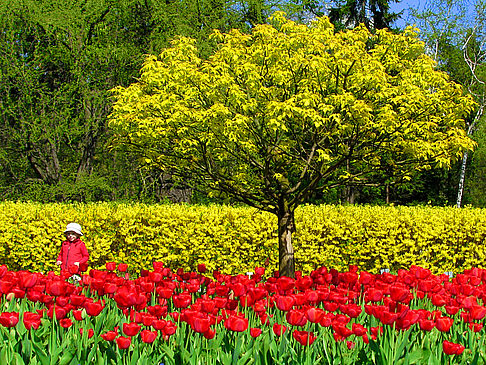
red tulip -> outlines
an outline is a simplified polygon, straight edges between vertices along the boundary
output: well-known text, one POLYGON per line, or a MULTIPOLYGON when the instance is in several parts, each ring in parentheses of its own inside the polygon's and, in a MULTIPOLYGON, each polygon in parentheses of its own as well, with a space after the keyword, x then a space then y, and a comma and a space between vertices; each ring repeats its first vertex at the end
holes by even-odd
POLYGON ((2 278, 8 271, 8 267, 5 265, 0 265, 0 278, 2 278))
POLYGON ((359 275, 359 283, 363 285, 367 285, 372 283, 374 280, 374 275, 371 274, 365 271, 361 271, 359 275))
POLYGON ((133 322, 129 323, 123 323, 123 333, 128 336, 133 336, 137 335, 141 328, 142 327, 138 324, 133 322))
POLYGON ((79 321, 83 320, 83 311, 81 310, 73 310, 72 312, 75 319, 75 320, 79 321))
POLYGON ((320 325, 324 327, 328 327, 331 326, 332 322, 333 317, 334 319, 334 314, 332 313, 325 313, 322 317, 319 323, 320 323, 320 325))
POLYGON ((486 306, 474 305, 470 308, 470 315, 472 320, 482 320, 486 315, 486 306))
POLYGON ((321 320, 325 313, 322 309, 314 307, 309 307, 311 308, 307 309, 306 314, 307 319, 312 323, 319 323, 321 320))
POLYGON ((162 286, 156 288, 156 291, 159 296, 165 299, 168 299, 172 297, 173 293, 173 288, 167 287, 162 287, 162 286))
POLYGON ((304 291, 307 289, 311 288, 314 282, 310 276, 306 276, 299 278, 295 283, 295 287, 300 291, 304 291))
POLYGON ((352 332, 357 336, 362 336, 367 333, 367 328, 366 328, 362 325, 358 323, 353 323, 352 326, 352 332))
POLYGON ((69 318, 64 318, 60 320, 59 321, 60 326, 64 328, 68 328, 72 326, 73 323, 71 319, 69 318))
POLYGON ((442 332, 448 332, 451 327, 453 323, 453 318, 447 317, 440 317, 436 319, 435 324, 437 329, 442 332))
POLYGON ((293 296, 284 296, 279 295, 275 296, 275 303, 278 309, 282 311, 288 311, 294 306, 295 300, 293 296))
POLYGON ((119 263, 118 266, 118 271, 121 272, 126 272, 128 268, 128 265, 124 263, 119 263))
POLYGON ((89 302, 89 301, 84 303, 84 306, 86 310, 86 313, 90 316, 98 316, 100 313, 104 308, 104 306, 102 302, 101 301, 93 302, 89 302))
POLYGON ((83 295, 72 294, 69 298, 70 298, 70 301, 73 306, 77 306, 78 307, 83 305, 86 299, 87 298, 83 295))
POLYGON ((353 334, 353 332, 351 329, 347 328, 345 324, 336 322, 332 324, 332 328, 334 329, 335 333, 342 337, 342 338, 346 338, 353 334))
POLYGON ((292 334, 295 340, 304 346, 310 345, 315 341, 316 337, 312 332, 306 331, 299 331, 295 330, 292 334))
POLYGON ((173 295, 172 299, 175 307, 178 308, 184 308, 188 307, 192 300, 192 296, 189 293, 185 292, 178 295, 173 295))
POLYGON ((59 320, 66 317, 68 310, 64 307, 56 306, 52 306, 48 309, 47 314, 47 316, 52 319, 54 314, 55 314, 56 319, 59 320))
POLYGON ((200 273, 205 273, 207 271, 206 266, 205 264, 198 264, 197 267, 197 271, 200 273))
POLYGON ((191 324, 191 326, 195 332, 202 333, 206 332, 209 330, 210 326, 210 321, 209 317, 197 317, 195 318, 194 318, 191 324))
POLYGON ((114 295, 113 298, 117 304, 120 308, 128 308, 135 305, 137 302, 138 298, 138 294, 135 290, 134 288, 130 288, 126 286, 121 286, 114 295))
POLYGON ((25 289, 33 287, 37 282, 37 277, 35 273, 33 273, 26 271, 19 271, 18 274, 18 283, 20 288, 25 289))
POLYGON ((161 330, 166 326, 166 322, 165 320, 161 320, 157 319, 153 321, 152 322, 152 327, 157 330, 161 330))
POLYGON ((208 331, 204 332, 203 335, 206 339, 213 339, 215 337, 216 331, 213 329, 208 329, 208 331))
POLYGON ((295 279, 289 277, 283 276, 282 276, 277 279, 277 285, 280 291, 285 292, 290 290, 294 288, 295 284, 295 279))
POLYGON ((131 337, 125 337, 119 336, 121 337, 116 338, 116 341, 118 348, 122 349, 126 349, 130 346, 131 342, 131 337))
POLYGON ((168 321, 167 320, 166 324, 162 330, 162 331, 165 336, 169 336, 173 335, 176 331, 177 327, 174 322, 168 321))
POLYGON ((373 336, 377 337, 379 335, 384 333, 384 328, 382 326, 378 326, 376 327, 370 327, 370 331, 373 336))
POLYGON ((115 271, 117 266, 118 265, 114 262, 107 262, 106 265, 106 270, 112 272, 110 271, 115 271))
POLYGON ((103 285, 103 290, 105 293, 106 294, 112 294, 116 293, 117 288, 118 290, 118 285, 117 285, 113 283, 105 283, 104 287, 103 285))
POLYGON ((483 328, 483 323, 478 323, 472 322, 474 323, 469 323, 469 328, 474 332, 478 332, 482 330, 483 328))
POLYGON ((163 315, 167 313, 167 307, 165 306, 159 305, 156 305, 152 306, 147 306, 147 311, 151 314, 157 318, 159 318, 163 316, 163 315))
POLYGON ((157 331, 144 330, 140 333, 142 341, 145 343, 153 343, 155 340, 157 336, 157 331))
POLYGON ((0 314, 0 324, 5 327, 12 327, 16 326, 19 320, 19 313, 15 312, 4 312, 0 314))
POLYGON ((431 331, 435 326, 435 321, 426 319, 420 319, 418 323, 420 328, 425 331, 431 331))
POLYGON ((404 287, 397 284, 395 284, 390 286, 390 296, 393 300, 397 302, 401 302, 405 301, 408 297, 410 293, 409 289, 404 287))
POLYGON ((473 296, 469 296, 465 298, 464 299, 462 302, 462 307, 466 309, 471 309, 473 306, 478 305, 477 300, 477 298, 473 296))
POLYGON ((27 330, 30 330, 31 328, 38 329, 41 323, 41 315, 37 313, 28 312, 24 312, 23 317, 23 323, 27 330))
POLYGON ((307 319, 304 311, 302 310, 298 310, 290 309, 286 314, 286 318, 288 323, 294 326, 303 326, 307 323, 307 319))
POLYGON ((261 276, 263 276, 265 272, 265 268, 261 267, 256 267, 255 270, 255 274, 261 276))
POLYGON ((349 303, 351 304, 341 305, 339 307, 340 311, 345 314, 349 316, 351 318, 356 318, 360 315, 362 311, 361 306, 358 305, 353 303, 349 303))
POLYGON ((163 270, 164 268, 164 264, 161 262, 154 261, 152 264, 155 271, 159 272, 163 270))
POLYGON ((447 314, 452 316, 453 315, 457 314, 460 309, 461 308, 457 306, 447 305, 446 304, 445 309, 447 314))
POLYGON ((250 328, 250 335, 254 338, 259 337, 262 333, 262 329, 258 328, 250 328))
POLYGON ((447 304, 446 298, 443 296, 439 294, 433 294, 431 297, 431 301, 433 305, 439 307, 443 306, 447 304))
POLYGON ((444 340, 443 343, 443 350, 445 354, 450 355, 461 355, 465 348, 463 345, 450 342, 446 340, 444 340))
POLYGON ((326 301, 325 303, 324 301, 324 306, 325 310, 326 310, 330 312, 334 312, 339 308, 339 304, 338 303, 326 301))
POLYGON ((365 293, 365 297, 364 297, 366 302, 378 302, 382 300, 384 295, 382 291, 371 287, 367 289, 367 290, 365 293))
POLYGON ((163 277, 162 273, 158 272, 149 272, 148 275, 148 277, 150 281, 155 283, 159 283, 163 281, 163 277))
POLYGON ((249 319, 236 316, 230 316, 225 320, 224 325, 229 330, 237 332, 241 332, 245 331, 248 327, 248 320, 249 319))
POLYGON ((100 335, 105 341, 113 341, 116 337, 118 335, 116 331, 109 331, 105 333, 100 335))
POLYGON ((59 280, 56 280, 52 281, 48 281, 46 284, 46 292, 48 295, 57 296, 64 295, 66 291, 66 287, 68 284, 64 281, 59 280))
POLYGON ((280 336, 284 334, 286 332, 287 328, 285 325, 280 325, 282 324, 275 323, 272 328, 273 331, 275 335, 280 336))

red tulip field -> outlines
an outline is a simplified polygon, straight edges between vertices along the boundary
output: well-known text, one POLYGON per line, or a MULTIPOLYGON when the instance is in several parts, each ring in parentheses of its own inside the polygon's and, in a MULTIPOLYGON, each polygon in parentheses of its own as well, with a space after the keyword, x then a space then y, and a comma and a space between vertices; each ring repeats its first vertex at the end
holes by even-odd
POLYGON ((435 276, 428 270, 417 266, 395 273, 371 274, 352 266, 345 273, 322 267, 305 276, 297 272, 295 279, 266 273, 263 268, 256 268, 254 274, 230 276, 217 271, 208 274, 203 264, 195 272, 174 271, 155 261, 152 270, 142 272, 133 279, 128 276, 126 264, 107 263, 106 270, 92 270, 78 282, 72 283, 68 273, 62 275, 9 271, 5 265, 0 266, 0 288, 2 295, 0 319, 0 364, 296 364, 484 364, 486 360, 483 326, 486 314, 486 270, 475 268, 456 275, 452 278, 445 274, 435 276))

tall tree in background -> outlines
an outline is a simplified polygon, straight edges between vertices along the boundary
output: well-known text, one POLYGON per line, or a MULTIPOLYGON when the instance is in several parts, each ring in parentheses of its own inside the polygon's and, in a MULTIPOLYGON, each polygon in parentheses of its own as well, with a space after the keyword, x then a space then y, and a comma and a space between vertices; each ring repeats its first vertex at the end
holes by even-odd
MULTIPOLYGON (((138 162, 123 158, 106 150, 106 144, 110 137, 106 122, 111 106, 109 89, 119 85, 128 85, 137 74, 145 54, 159 52, 175 35, 186 35, 197 39, 202 54, 209 53, 212 46, 207 36, 216 28, 226 32, 233 28, 248 29, 266 16, 269 6, 258 0, 234 3, 223 0, 125 0, 117 1, 107 0, 67 1, 47 0, 0 0, 0 165, 0 182, 2 195, 12 198, 24 195, 31 199, 42 198, 37 194, 27 195, 30 188, 48 191, 48 200, 76 199, 72 191, 100 189, 107 192, 123 185, 121 180, 134 185, 144 180, 144 176, 130 175, 134 169, 144 173, 138 162)), ((93 199, 111 199, 102 194, 93 199)))
POLYGON ((391 28, 393 22, 399 18, 400 14, 390 12, 390 2, 398 2, 401 0, 336 0, 329 10, 329 17, 338 30, 357 27, 359 24, 363 23, 369 29, 376 29, 391 28))
MULTIPOLYGON (((426 3, 426 7, 422 11, 414 10, 412 20, 421 30, 421 36, 427 44, 428 53, 438 62, 440 68, 449 73, 454 80, 464 85, 470 94, 474 96, 477 106, 475 112, 467 121, 466 128, 467 134, 476 138, 481 138, 485 133, 475 134, 481 128, 485 117, 486 97, 486 19, 484 15, 486 11, 486 0, 475 0, 472 7, 470 1, 434 0, 426 3)), ((461 207, 464 196, 465 180, 467 173, 468 151, 465 150, 459 170, 456 206, 461 207)), ((481 151, 485 146, 486 140, 478 139, 479 145, 476 156, 482 155, 481 151)), ((483 180, 482 175, 471 184, 480 184, 483 180)), ((480 195, 484 195, 483 191, 480 195)))
POLYGON ((300 205, 309 201, 315 192, 352 181, 369 181, 385 166, 393 167, 395 178, 405 178, 432 165, 447 166, 462 155, 463 150, 472 148, 474 142, 465 135, 463 116, 472 109, 472 99, 463 95, 460 86, 450 81, 445 73, 435 70, 433 60, 424 54, 422 44, 411 30, 396 35, 382 29, 373 34, 363 27, 336 34, 328 18, 322 18, 306 26, 297 24, 276 13, 272 25, 259 25, 249 34, 233 31, 226 34, 214 33, 220 45, 207 60, 201 59, 194 41, 189 38, 180 38, 158 56, 149 56, 144 64, 139 81, 125 88, 115 89, 116 101, 111 123, 117 134, 116 142, 127 145, 153 165, 162 169, 170 168, 177 177, 204 187, 209 191, 222 192, 246 204, 275 214, 278 219, 279 265, 281 275, 294 276, 292 234, 295 230, 294 211, 300 205))

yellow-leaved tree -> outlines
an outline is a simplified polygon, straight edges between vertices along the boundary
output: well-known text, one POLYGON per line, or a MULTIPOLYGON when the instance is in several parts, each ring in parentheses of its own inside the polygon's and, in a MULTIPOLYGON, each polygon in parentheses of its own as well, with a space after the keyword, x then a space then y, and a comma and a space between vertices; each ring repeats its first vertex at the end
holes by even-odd
POLYGON ((390 176, 402 179, 416 171, 436 165, 447 167, 475 144, 464 132, 464 116, 472 110, 473 102, 446 74, 437 70, 435 62, 424 54, 424 47, 413 28, 409 28, 401 35, 382 30, 371 33, 363 26, 336 34, 328 18, 322 17, 305 26, 286 19, 284 14, 276 13, 269 20, 269 24, 256 26, 249 35, 233 30, 226 34, 214 32, 213 37, 218 45, 207 59, 200 58, 194 39, 180 37, 159 55, 146 57, 138 82, 114 90, 115 101, 110 123, 117 135, 115 142, 129 145, 151 164, 167 170, 181 179, 194 182, 210 191, 221 191, 246 204, 273 213, 278 217, 279 267, 281 275, 294 276, 295 268, 292 240, 294 210, 316 191, 345 183, 370 182, 385 167, 393 172, 390 176))

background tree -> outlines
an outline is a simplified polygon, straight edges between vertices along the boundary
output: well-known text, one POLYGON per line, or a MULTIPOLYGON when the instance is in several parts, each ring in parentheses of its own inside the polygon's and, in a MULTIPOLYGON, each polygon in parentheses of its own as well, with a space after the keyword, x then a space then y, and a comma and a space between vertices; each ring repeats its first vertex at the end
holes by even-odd
POLYGON ((397 0, 338 0, 333 2, 329 10, 329 17, 338 30, 353 28, 359 26, 362 22, 369 29, 376 29, 391 28, 393 24, 401 15, 397 13, 390 12, 390 3, 400 2, 397 0))
POLYGON ((90 0, 86 1, 22 0, 0 1, 0 146, 0 192, 4 198, 14 199, 21 198, 37 200, 85 200, 143 199, 146 195, 158 199, 170 186, 168 175, 144 166, 143 162, 124 154, 114 153, 108 149, 111 132, 107 126, 107 117, 111 110, 110 89, 118 85, 128 85, 138 73, 146 53, 159 53, 176 34, 196 38, 202 54, 209 53, 212 46, 207 36, 216 28, 226 32, 233 28, 250 29, 250 21, 264 17, 269 6, 258 1, 233 3, 225 0, 169 0, 90 0))
POLYGON ((472 148, 473 143, 465 134, 463 116, 471 110, 473 103, 447 75, 436 70, 433 60, 424 54, 422 44, 410 29, 398 36, 381 29, 374 35, 363 27, 336 34, 328 18, 322 18, 308 26, 295 24, 278 13, 272 19, 272 25, 259 25, 249 34, 233 31, 225 34, 216 32, 213 37, 220 45, 206 61, 200 58, 193 39, 180 38, 158 56, 149 56, 145 61, 139 81, 125 88, 116 88, 111 125, 117 133, 116 143, 127 145, 154 166, 170 170, 183 181, 190 181, 213 192, 222 192, 246 204, 275 214, 278 218, 279 266, 281 275, 293 276, 295 267, 291 237, 295 229, 294 209, 309 200, 315 192, 351 182, 369 182, 384 165, 394 170, 394 179, 407 179, 417 171, 436 165, 445 167, 462 155, 462 150, 472 148))
MULTIPOLYGON (((485 0, 466 1, 434 0, 427 2, 425 7, 422 11, 414 10, 411 21, 418 25, 421 30, 421 38, 426 42, 428 52, 438 63, 440 68, 451 75, 454 80, 462 84, 474 98, 477 103, 476 111, 466 121, 467 134, 476 139, 478 143, 477 156, 476 162, 482 160, 478 157, 485 154, 482 149, 486 147, 483 133, 475 133, 481 129, 485 117, 484 110, 486 102, 486 21, 484 16, 486 9, 486 4, 485 0)), ((456 206, 460 207, 463 201, 469 151, 465 151, 461 163, 457 165, 456 206)), ((477 203, 485 192, 481 189, 476 188, 482 184, 483 179, 474 170, 481 167, 472 165, 469 176, 474 179, 470 181, 471 187, 476 186, 471 190, 478 193, 465 198, 467 202, 477 203)))

